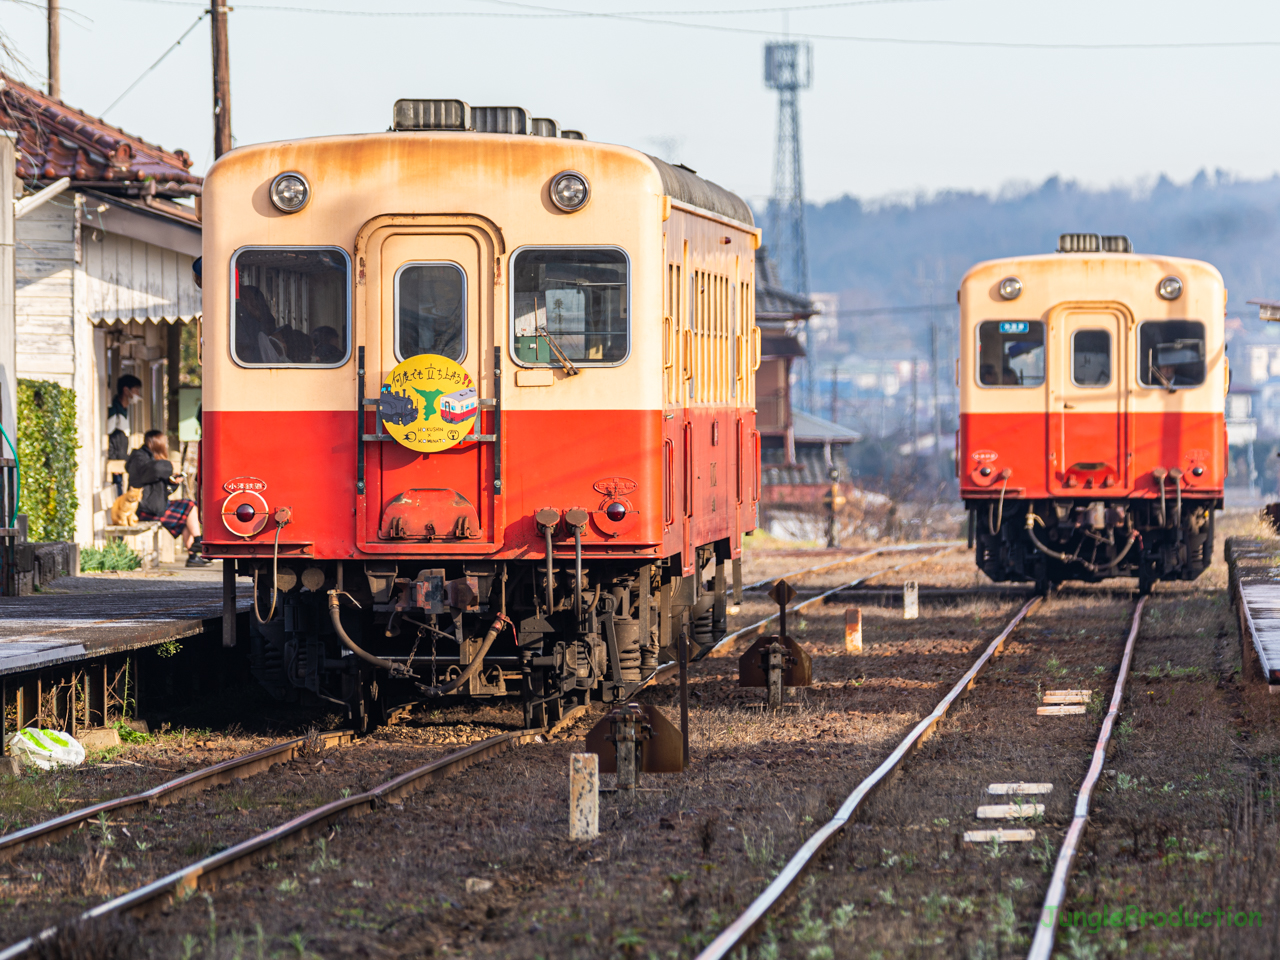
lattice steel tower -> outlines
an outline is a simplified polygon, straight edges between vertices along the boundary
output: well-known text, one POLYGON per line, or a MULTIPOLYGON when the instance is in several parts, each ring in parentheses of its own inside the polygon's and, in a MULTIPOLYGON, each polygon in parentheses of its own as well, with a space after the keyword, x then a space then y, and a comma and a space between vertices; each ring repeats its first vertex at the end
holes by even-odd
POLYGON ((765 80, 768 87, 779 92, 779 103, 774 188, 769 207, 769 233, 773 256, 779 265, 785 289, 807 295, 809 291, 809 277, 805 237, 798 93, 811 85, 811 47, 808 42, 787 42, 768 43, 765 48, 765 80))

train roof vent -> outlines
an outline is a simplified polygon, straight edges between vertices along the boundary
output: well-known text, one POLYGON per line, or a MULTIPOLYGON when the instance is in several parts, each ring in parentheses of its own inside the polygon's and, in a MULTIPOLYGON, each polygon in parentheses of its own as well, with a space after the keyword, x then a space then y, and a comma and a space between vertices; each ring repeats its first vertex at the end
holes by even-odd
POLYGON ((1076 253, 1101 252, 1101 238, 1098 234, 1080 233, 1068 233, 1060 235, 1057 249, 1058 253, 1076 253))
POLYGON ((424 130, 466 130, 471 128, 472 110, 468 104, 460 100, 400 99, 395 102, 393 113, 393 129, 399 131, 424 130))
POLYGON ((476 132, 525 135, 531 133, 529 112, 525 108, 510 106, 483 106, 471 108, 472 127, 476 132))
POLYGON ((533 118, 531 121, 530 134, 534 136, 551 137, 556 138, 560 137, 559 123, 553 119, 545 118, 533 118))
POLYGON ((1104 235, 1100 238, 1103 252, 1116 253, 1133 253, 1132 245, 1129 237, 1121 235, 1110 236, 1104 235))
POLYGON ((582 132, 575 130, 562 130, 560 133, 560 137, 566 139, 581 140, 585 140, 587 139, 582 132))

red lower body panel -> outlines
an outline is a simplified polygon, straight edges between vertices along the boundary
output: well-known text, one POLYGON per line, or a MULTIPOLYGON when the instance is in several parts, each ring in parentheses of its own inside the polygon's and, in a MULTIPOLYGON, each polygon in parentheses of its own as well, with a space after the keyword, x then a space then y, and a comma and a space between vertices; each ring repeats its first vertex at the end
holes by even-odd
POLYGON ((998 497, 1003 486, 1007 496, 1029 498, 1101 496, 1110 499, 1130 497, 1153 498, 1160 494, 1153 470, 1181 469, 1183 495, 1211 497, 1222 495, 1226 466, 1226 438, 1223 414, 1170 412, 1155 414, 1020 413, 1016 414, 961 414, 958 470, 962 498, 998 497))
MULTIPOLYGON (((704 543, 730 539, 737 554, 742 533, 754 528, 756 479, 753 414, 740 418, 736 409, 706 409, 665 418, 662 411, 509 411, 502 416, 501 496, 494 496, 494 443, 467 443, 424 457, 391 441, 365 442, 364 493, 359 492, 355 412, 204 412, 202 462, 205 552, 212 556, 270 556, 277 532, 274 520, 249 540, 233 535, 220 518, 228 481, 251 479, 266 485, 260 492, 271 510, 288 505, 293 520, 280 531, 280 554, 332 559, 387 556, 482 557, 500 559, 543 556, 545 547, 533 516, 541 508, 584 508, 591 516, 583 535, 585 555, 668 557, 704 543), (429 541, 418 528, 392 539, 380 521, 391 502, 415 489, 448 489, 466 499, 479 522, 470 540, 439 529, 429 541), (603 514, 611 500, 622 501, 628 514, 618 523, 603 514)), ((562 526, 557 533, 557 552, 572 548, 572 533, 562 526)), ((493 413, 485 410, 475 432, 494 433, 493 413)))

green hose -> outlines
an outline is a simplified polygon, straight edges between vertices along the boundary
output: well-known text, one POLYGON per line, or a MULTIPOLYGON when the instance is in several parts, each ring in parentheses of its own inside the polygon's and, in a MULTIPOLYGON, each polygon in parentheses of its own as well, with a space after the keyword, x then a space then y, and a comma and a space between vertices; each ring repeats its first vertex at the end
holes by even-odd
POLYGON ((16 526, 16 519, 18 514, 21 490, 21 476, 18 450, 0 423, 0 435, 8 444, 13 453, 15 464, 16 489, 13 509, 8 526, 12 528, 16 526))

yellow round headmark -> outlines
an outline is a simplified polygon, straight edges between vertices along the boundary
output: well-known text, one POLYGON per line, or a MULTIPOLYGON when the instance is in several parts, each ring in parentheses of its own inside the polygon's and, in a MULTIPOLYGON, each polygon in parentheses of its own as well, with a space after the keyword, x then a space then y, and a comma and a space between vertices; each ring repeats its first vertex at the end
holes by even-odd
POLYGON ((404 360, 393 369, 383 383, 377 409, 384 430, 405 447, 426 453, 449 449, 470 434, 479 409, 478 395, 472 378, 456 361, 440 355, 422 354, 404 360))

